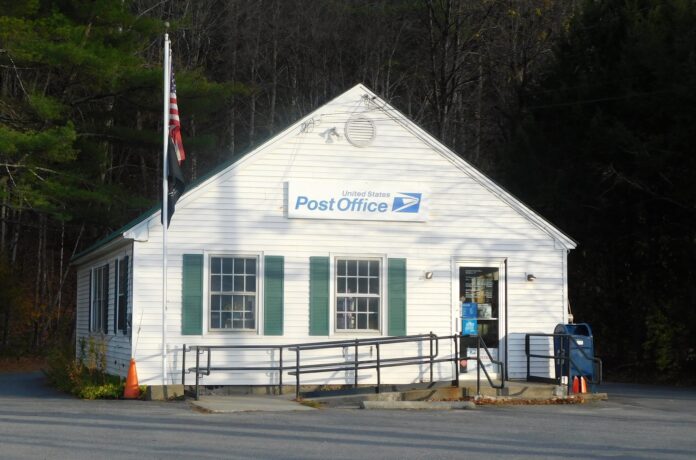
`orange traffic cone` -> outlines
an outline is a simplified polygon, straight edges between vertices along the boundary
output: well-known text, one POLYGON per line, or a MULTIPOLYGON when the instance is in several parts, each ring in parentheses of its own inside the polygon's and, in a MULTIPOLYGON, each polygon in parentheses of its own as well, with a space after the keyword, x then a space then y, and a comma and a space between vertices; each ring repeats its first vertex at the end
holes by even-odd
POLYGON ((580 392, 583 393, 587 393, 587 381, 585 377, 580 377, 580 392))
POLYGON ((140 394, 140 389, 138 383, 135 360, 132 358, 130 362, 130 365, 128 373, 124 390, 124 399, 135 399, 139 398, 140 394))
POLYGON ((579 393, 580 391, 579 384, 579 380, 577 376, 573 377, 572 389, 572 393, 575 394, 579 393))

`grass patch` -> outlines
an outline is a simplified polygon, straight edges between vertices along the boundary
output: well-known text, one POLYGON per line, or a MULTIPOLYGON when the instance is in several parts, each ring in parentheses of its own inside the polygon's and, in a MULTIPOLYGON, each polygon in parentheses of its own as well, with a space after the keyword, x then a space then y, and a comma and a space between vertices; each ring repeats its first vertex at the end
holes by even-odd
POLYGON ((300 398, 296 399, 295 400, 295 401, 302 405, 309 407, 311 407, 317 409, 324 407, 323 403, 313 400, 307 400, 300 398))

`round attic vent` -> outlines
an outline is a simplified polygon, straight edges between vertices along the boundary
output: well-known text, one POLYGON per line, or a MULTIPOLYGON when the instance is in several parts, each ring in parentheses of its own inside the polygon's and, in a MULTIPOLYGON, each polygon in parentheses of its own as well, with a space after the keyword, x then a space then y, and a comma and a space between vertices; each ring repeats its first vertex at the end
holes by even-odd
POLYGON ((373 121, 362 115, 354 115, 345 123, 345 137, 351 144, 357 147, 364 147, 370 145, 373 141, 376 135, 376 128, 373 121))

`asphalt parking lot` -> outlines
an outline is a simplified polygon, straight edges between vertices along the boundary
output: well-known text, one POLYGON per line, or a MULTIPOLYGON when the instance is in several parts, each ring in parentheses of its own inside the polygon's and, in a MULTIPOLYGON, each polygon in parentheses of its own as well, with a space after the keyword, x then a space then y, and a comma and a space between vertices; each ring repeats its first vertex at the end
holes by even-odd
POLYGON ((696 390, 652 386, 607 384, 600 389, 609 394, 610 401, 579 405, 483 407, 464 411, 369 411, 342 409, 328 409, 299 412, 251 412, 231 414, 207 414, 192 410, 188 402, 83 401, 61 394, 46 386, 40 373, 26 374, 0 374, 0 459, 187 458, 270 458, 285 459, 428 458, 637 458, 692 459, 696 454, 696 390))

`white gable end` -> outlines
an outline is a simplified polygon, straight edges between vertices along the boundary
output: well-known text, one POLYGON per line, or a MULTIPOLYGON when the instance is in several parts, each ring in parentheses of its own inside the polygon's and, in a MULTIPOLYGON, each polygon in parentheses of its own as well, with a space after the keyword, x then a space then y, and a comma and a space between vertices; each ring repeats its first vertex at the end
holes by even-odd
MULTIPOLYGON (((264 188, 264 203, 274 194, 287 193, 281 186, 291 180, 338 180, 407 182, 416 185, 436 184, 432 191, 433 196, 447 197, 450 201, 433 209, 433 217, 450 216, 452 207, 473 207, 468 217, 475 218, 481 207, 486 207, 489 211, 504 214, 499 216, 501 223, 511 230, 510 237, 520 233, 514 230, 525 226, 524 222, 554 240, 558 248, 572 249, 577 245, 572 240, 408 119, 362 85, 358 85, 315 111, 186 194, 177 205, 176 221, 184 220, 181 213, 190 203, 199 199, 211 206, 210 198, 204 198, 209 193, 214 194, 224 182, 237 180, 241 177, 248 177, 252 186, 264 188), (351 144, 347 123, 357 117, 372 122, 374 129, 374 139, 366 145, 357 147, 351 144), (511 214, 518 214, 521 220, 511 214)), ((139 226, 159 225, 160 217, 157 213, 139 226)), ((192 205, 203 213, 201 206, 192 205)), ((132 237, 132 230, 126 237, 132 237)))

